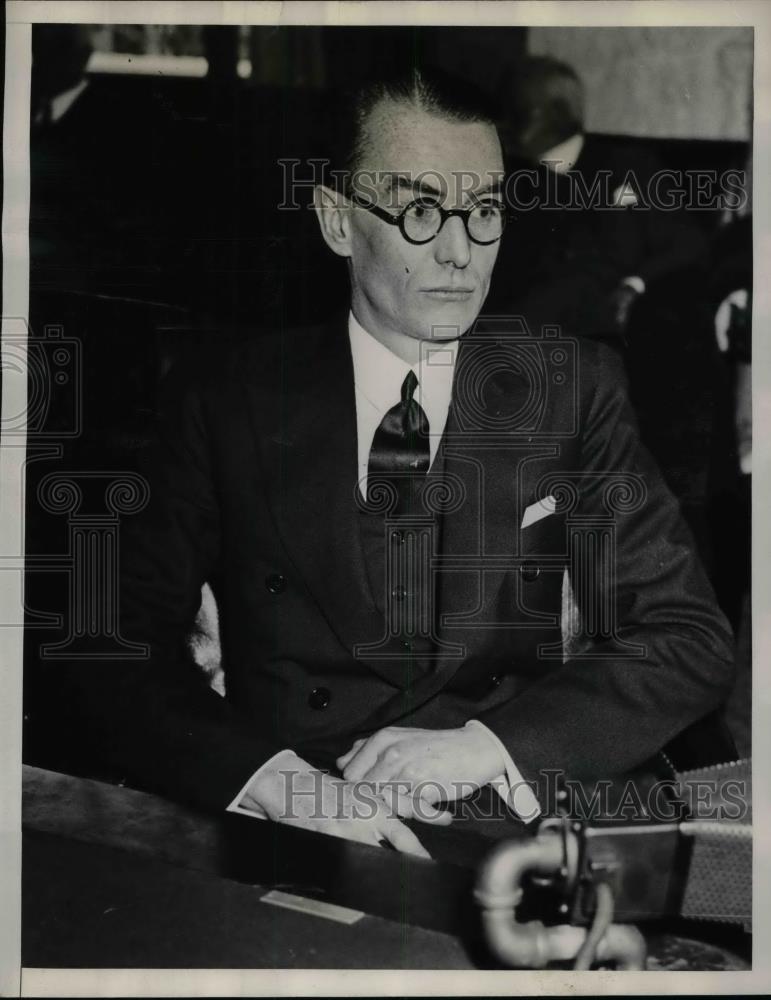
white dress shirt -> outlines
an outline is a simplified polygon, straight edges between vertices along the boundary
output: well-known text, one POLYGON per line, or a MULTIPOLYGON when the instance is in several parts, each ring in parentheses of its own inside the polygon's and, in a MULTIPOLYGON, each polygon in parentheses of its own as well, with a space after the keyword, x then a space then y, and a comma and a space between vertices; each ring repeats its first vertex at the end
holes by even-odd
MULTIPOLYGON (((421 341, 420 360, 414 365, 408 364, 369 334, 350 312, 348 327, 354 374, 357 426, 359 488, 366 499, 367 473, 370 453, 374 436, 385 414, 400 401, 402 384, 409 371, 413 371, 418 381, 413 397, 423 409, 429 422, 430 463, 434 462, 445 427, 451 399, 453 379, 459 341, 421 341)), ((524 822, 530 822, 541 813, 536 798, 498 737, 478 720, 469 720, 466 725, 483 730, 495 744, 501 758, 501 774, 490 783, 524 822)), ((239 805, 248 787, 264 767, 287 754, 287 761, 292 750, 283 750, 262 765, 249 780, 227 809, 257 817, 261 814, 239 805)))
POLYGON ((351 313, 348 326, 353 363, 357 420, 359 487, 365 499, 369 457, 375 433, 386 413, 400 401, 401 387, 409 371, 413 371, 418 381, 413 398, 423 409, 429 424, 430 464, 434 461, 445 426, 451 398, 458 341, 433 342, 421 341, 421 358, 416 364, 410 365, 366 332, 351 313))

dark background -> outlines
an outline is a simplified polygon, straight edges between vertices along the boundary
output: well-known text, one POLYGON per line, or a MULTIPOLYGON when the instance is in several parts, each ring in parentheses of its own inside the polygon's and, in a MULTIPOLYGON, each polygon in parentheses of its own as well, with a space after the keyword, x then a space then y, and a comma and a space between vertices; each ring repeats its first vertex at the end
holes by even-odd
MULTIPOLYGON (((80 341, 82 368, 66 389, 55 393, 45 421, 49 439, 61 445, 59 457, 29 462, 27 492, 27 552, 42 559, 67 553, 68 518, 44 512, 36 501, 37 484, 52 470, 131 470, 151 435, 159 382, 180 356, 217 351, 227 339, 256 335, 269 328, 319 322, 348 302, 345 265, 324 247, 306 189, 302 211, 276 211, 284 192, 278 158, 308 159, 328 154, 335 91, 373 72, 428 61, 490 90, 503 63, 526 51, 527 28, 315 28, 253 29, 252 62, 268 53, 274 61, 271 85, 237 75, 238 37, 236 28, 205 28, 200 41, 210 67, 203 79, 91 73, 88 89, 57 127, 31 130, 30 317, 33 338, 44 339, 52 325, 80 341), (74 438, 65 433, 75 395, 82 401, 83 431, 74 438), (308 49, 321 54, 324 72, 308 81, 308 49)), ((749 647, 745 589, 750 533, 729 461, 730 377, 714 347, 708 254, 646 299, 623 350, 644 436, 689 519, 721 602, 741 634, 742 674, 730 711, 740 753, 749 753, 749 647)), ((40 660, 39 643, 53 641, 56 630, 36 628, 38 614, 66 610, 69 584, 64 572, 27 572, 28 627, 25 684, 25 760, 55 768, 71 768, 78 735, 67 730, 68 707, 59 687, 60 665, 40 660)), ((749 150, 744 142, 633 139, 656 152, 665 166, 683 170, 744 168, 749 150)), ((708 249, 717 237, 719 211, 693 212, 708 249)), ((38 93, 44 65, 35 59, 32 94, 38 93)), ((36 43, 56 26, 34 26, 36 43)), ((516 229, 508 229, 504 239, 516 240, 516 229)))

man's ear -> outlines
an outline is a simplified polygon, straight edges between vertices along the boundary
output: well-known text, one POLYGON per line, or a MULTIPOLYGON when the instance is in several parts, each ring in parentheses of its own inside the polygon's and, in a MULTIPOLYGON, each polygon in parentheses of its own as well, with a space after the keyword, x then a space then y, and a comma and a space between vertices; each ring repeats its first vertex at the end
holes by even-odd
POLYGON ((323 238, 332 251, 340 256, 351 257, 350 234, 350 203, 341 192, 335 191, 323 185, 317 185, 314 190, 314 205, 323 238))

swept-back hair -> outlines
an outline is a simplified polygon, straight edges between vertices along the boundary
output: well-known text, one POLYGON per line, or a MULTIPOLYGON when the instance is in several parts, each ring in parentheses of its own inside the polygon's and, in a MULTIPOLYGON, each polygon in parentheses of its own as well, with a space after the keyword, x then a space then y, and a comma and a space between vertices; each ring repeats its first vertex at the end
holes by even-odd
POLYGON ((379 103, 386 100, 404 104, 451 122, 482 122, 495 125, 497 116, 494 102, 483 92, 470 83, 455 78, 438 69, 413 67, 390 76, 370 80, 340 95, 335 110, 334 147, 332 151, 333 169, 343 173, 336 181, 347 194, 352 176, 359 167, 372 137, 369 127, 372 112, 379 103))

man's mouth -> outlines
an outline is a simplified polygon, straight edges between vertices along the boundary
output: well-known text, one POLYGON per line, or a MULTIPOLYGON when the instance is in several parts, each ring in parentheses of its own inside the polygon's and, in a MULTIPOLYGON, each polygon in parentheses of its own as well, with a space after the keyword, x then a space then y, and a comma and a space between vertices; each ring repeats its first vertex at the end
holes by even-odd
POLYGON ((474 288, 465 287, 461 287, 439 286, 439 287, 423 289, 423 293, 431 297, 443 300, 452 301, 459 301, 464 300, 471 296, 474 292, 474 288))

